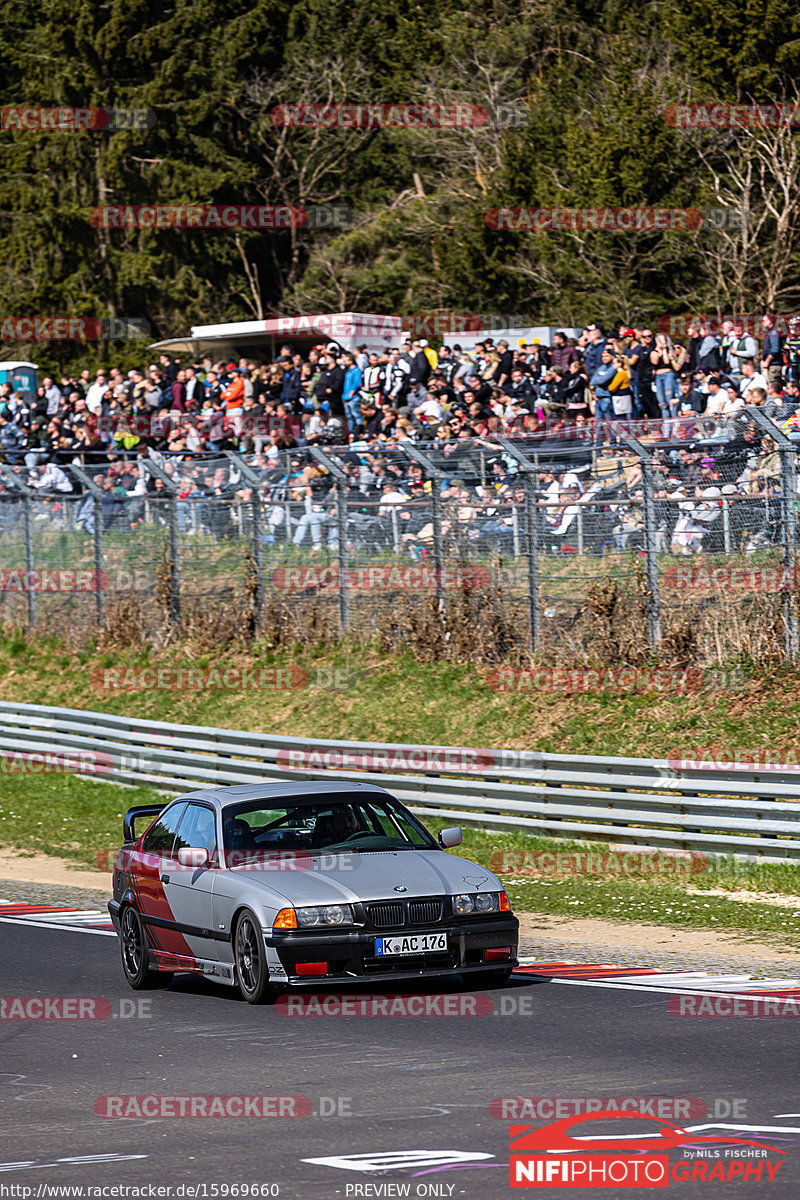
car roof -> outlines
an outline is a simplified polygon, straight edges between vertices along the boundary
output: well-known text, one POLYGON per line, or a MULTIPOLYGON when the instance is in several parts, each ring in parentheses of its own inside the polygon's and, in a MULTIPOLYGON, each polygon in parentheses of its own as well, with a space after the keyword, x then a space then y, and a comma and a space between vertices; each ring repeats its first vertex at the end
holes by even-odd
POLYGON ((205 789, 182 794, 174 798, 175 801, 207 801, 222 807, 229 804, 253 800, 280 799, 286 797, 316 795, 322 796, 358 792, 382 796, 392 795, 387 790, 372 784, 352 782, 298 781, 287 781, 237 785, 205 789))

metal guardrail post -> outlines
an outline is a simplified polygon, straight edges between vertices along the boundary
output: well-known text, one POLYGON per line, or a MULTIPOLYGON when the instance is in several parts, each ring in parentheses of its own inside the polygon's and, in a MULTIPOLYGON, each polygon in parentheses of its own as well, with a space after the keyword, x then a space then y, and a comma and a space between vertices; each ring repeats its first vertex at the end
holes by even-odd
POLYGON ((31 500, 35 493, 25 480, 6 464, 0 464, 0 471, 7 481, 17 488, 22 494, 23 516, 23 530, 26 570, 26 587, 25 585, 28 624, 33 628, 36 624, 36 600, 35 591, 27 585, 35 568, 35 562, 32 523, 31 500))
POLYGON ((263 484, 258 474, 233 451, 225 449, 224 454, 238 469, 242 478, 252 489, 251 507, 252 519, 252 554, 256 575, 254 602, 254 620, 256 632, 260 631, 263 619, 264 593, 263 540, 260 488, 263 484))
POLYGON ((336 514, 338 538, 337 553, 339 593, 339 613, 341 632, 346 633, 349 628, 349 590, 348 586, 349 558, 347 535, 347 491, 349 480, 343 469, 318 447, 311 444, 308 449, 312 456, 328 470, 335 480, 336 500, 336 514))
POLYGON ((441 472, 437 466, 411 443, 403 442, 400 448, 423 467, 430 479, 433 535, 433 556, 435 576, 435 595, 437 606, 441 607, 445 600, 444 577, 444 562, 442 530, 441 472))
POLYGON ((541 618, 538 551, 538 506, 536 492, 536 487, 538 472, 538 462, 533 463, 508 438, 500 437, 499 441, 505 450, 516 462, 524 477, 525 491, 525 515, 526 551, 528 582, 528 608, 529 646, 532 653, 539 648, 541 641, 541 618))
POLYGON ((94 525, 93 540, 94 552, 96 608, 98 628, 102 628, 105 616, 104 607, 104 596, 101 582, 103 575, 104 554, 103 545, 103 534, 102 491, 85 471, 76 464, 70 464, 70 471, 85 487, 93 499, 94 517, 94 525))
POLYGON ((784 617, 784 649, 787 661, 794 661, 798 653, 798 627, 795 584, 796 556, 796 489, 795 462, 797 447, 759 408, 746 407, 741 414, 752 421, 777 444, 780 459, 783 561, 784 569, 783 599, 784 617))
POLYGON ((645 570, 648 600, 647 624, 648 628, 648 642, 651 648, 656 648, 661 638, 659 585, 657 551, 657 527, 654 500, 654 487, 651 456, 647 448, 625 429, 619 429, 619 435, 639 458, 642 475, 644 537, 645 545, 645 570))
POLYGON ((170 584, 169 619, 174 626, 179 623, 181 614, 180 549, 177 505, 178 487, 174 480, 150 458, 142 460, 141 468, 161 479, 168 491, 169 499, 170 584))

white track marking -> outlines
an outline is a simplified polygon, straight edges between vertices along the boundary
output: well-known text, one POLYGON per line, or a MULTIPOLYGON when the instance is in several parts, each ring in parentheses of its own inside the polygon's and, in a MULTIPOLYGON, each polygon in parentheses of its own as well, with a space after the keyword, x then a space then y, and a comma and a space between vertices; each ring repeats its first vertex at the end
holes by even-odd
POLYGON ((0 922, 10 924, 40 928, 58 929, 64 931, 92 934, 116 938, 117 934, 115 930, 98 929, 87 926, 59 924, 22 917, 0 917, 0 922))

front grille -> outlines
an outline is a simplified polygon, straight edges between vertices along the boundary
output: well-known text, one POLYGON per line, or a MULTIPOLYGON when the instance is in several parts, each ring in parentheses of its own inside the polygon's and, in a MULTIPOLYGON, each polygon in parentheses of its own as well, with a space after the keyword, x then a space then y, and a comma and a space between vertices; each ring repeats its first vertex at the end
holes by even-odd
POLYGON ((404 909, 402 903, 386 903, 367 905, 367 915, 372 925, 376 928, 390 928, 404 925, 404 909))
POLYGON ((411 924, 426 924, 437 923, 441 920, 442 908, 441 901, 427 900, 429 901, 422 901, 410 902, 408 906, 409 920, 411 924))

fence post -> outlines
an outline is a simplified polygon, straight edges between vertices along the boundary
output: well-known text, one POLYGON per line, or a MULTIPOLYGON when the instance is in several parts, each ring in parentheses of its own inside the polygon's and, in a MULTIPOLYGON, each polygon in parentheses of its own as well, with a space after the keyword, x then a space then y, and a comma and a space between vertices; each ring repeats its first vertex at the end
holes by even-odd
POLYGON ((26 570, 25 586, 28 624, 34 628, 36 624, 36 599, 35 592, 29 586, 35 566, 32 524, 31 501, 34 491, 21 476, 14 472, 10 466, 0 463, 0 474, 22 493, 23 517, 23 530, 26 570))
POLYGON ((256 632, 260 631, 263 620, 264 595, 263 534, 260 490, 262 483, 260 476, 234 451, 224 450, 225 455, 237 469, 242 480, 250 486, 252 493, 251 503, 252 519, 252 555, 256 576, 254 600, 254 622, 256 632))
POLYGON ((524 475, 525 491, 525 514, 526 552, 528 583, 528 608, 529 646, 532 653, 539 648, 541 640, 541 621, 538 554, 539 550, 538 537, 538 507, 536 491, 538 472, 538 453, 534 463, 506 437, 500 436, 498 440, 508 454, 518 465, 518 470, 524 475))
POLYGON ((148 472, 161 479, 168 493, 169 501, 170 586, 169 613, 170 624, 179 624, 181 613, 180 551, 177 504, 178 486, 169 474, 150 458, 142 461, 142 467, 148 472))
POLYGON ((538 649, 541 639, 540 598, 538 556, 538 511, 536 491, 536 477, 531 471, 525 470, 525 508, 528 576, 529 644, 532 652, 538 649))
POLYGON ((30 494, 25 494, 23 499, 24 540, 25 548, 26 572, 28 576, 26 583, 27 609, 28 622, 32 627, 36 625, 36 604, 35 591, 28 586, 34 567, 34 551, 32 527, 32 516, 31 509, 32 503, 30 494))
POLYGON ((349 480, 342 468, 317 446, 311 444, 308 449, 312 456, 323 465, 335 480, 336 498, 336 514, 338 537, 337 555, 339 591, 339 607, 340 627, 343 634, 349 630, 349 594, 348 583, 349 557, 347 539, 347 492, 349 480))
POLYGON ((661 637, 659 584, 657 550, 657 527, 654 500, 654 485, 650 452, 639 440, 625 430, 620 428, 619 435, 639 458, 642 476, 645 565, 648 604, 647 619, 648 643, 652 649, 657 646, 661 637))
POLYGON ((348 581, 349 559, 347 536, 347 482, 337 478, 335 485, 336 495, 338 574, 339 578, 339 610, 341 630, 344 634, 349 630, 349 602, 348 581))
POLYGON ((104 556, 103 543, 103 534, 102 491, 87 473, 78 464, 72 464, 69 471, 84 485, 93 501, 94 517, 94 531, 93 535, 95 578, 96 607, 98 628, 102 628, 104 621, 104 597, 102 584, 104 556))
POLYGON ((441 471, 429 458, 409 442, 403 442, 400 448, 423 467, 431 482, 432 521, 433 531, 433 555, 435 578, 435 595, 437 606, 441 609, 445 600, 444 577, 444 560, 442 534, 441 471))
POLYGON ((796 487, 795 468, 796 445, 758 408, 748 407, 740 411, 742 415, 755 423, 761 431, 769 435, 777 445, 780 457, 783 561, 784 569, 783 599, 784 615, 784 646, 786 659, 793 662, 798 653, 798 629, 795 594, 796 487))
POLYGON ((791 450, 783 447, 779 450, 781 464, 783 532, 785 578, 784 583, 785 641, 786 658, 790 661, 794 661, 798 652, 798 626, 795 596, 796 518, 796 489, 795 466, 796 448, 793 444, 791 450))

